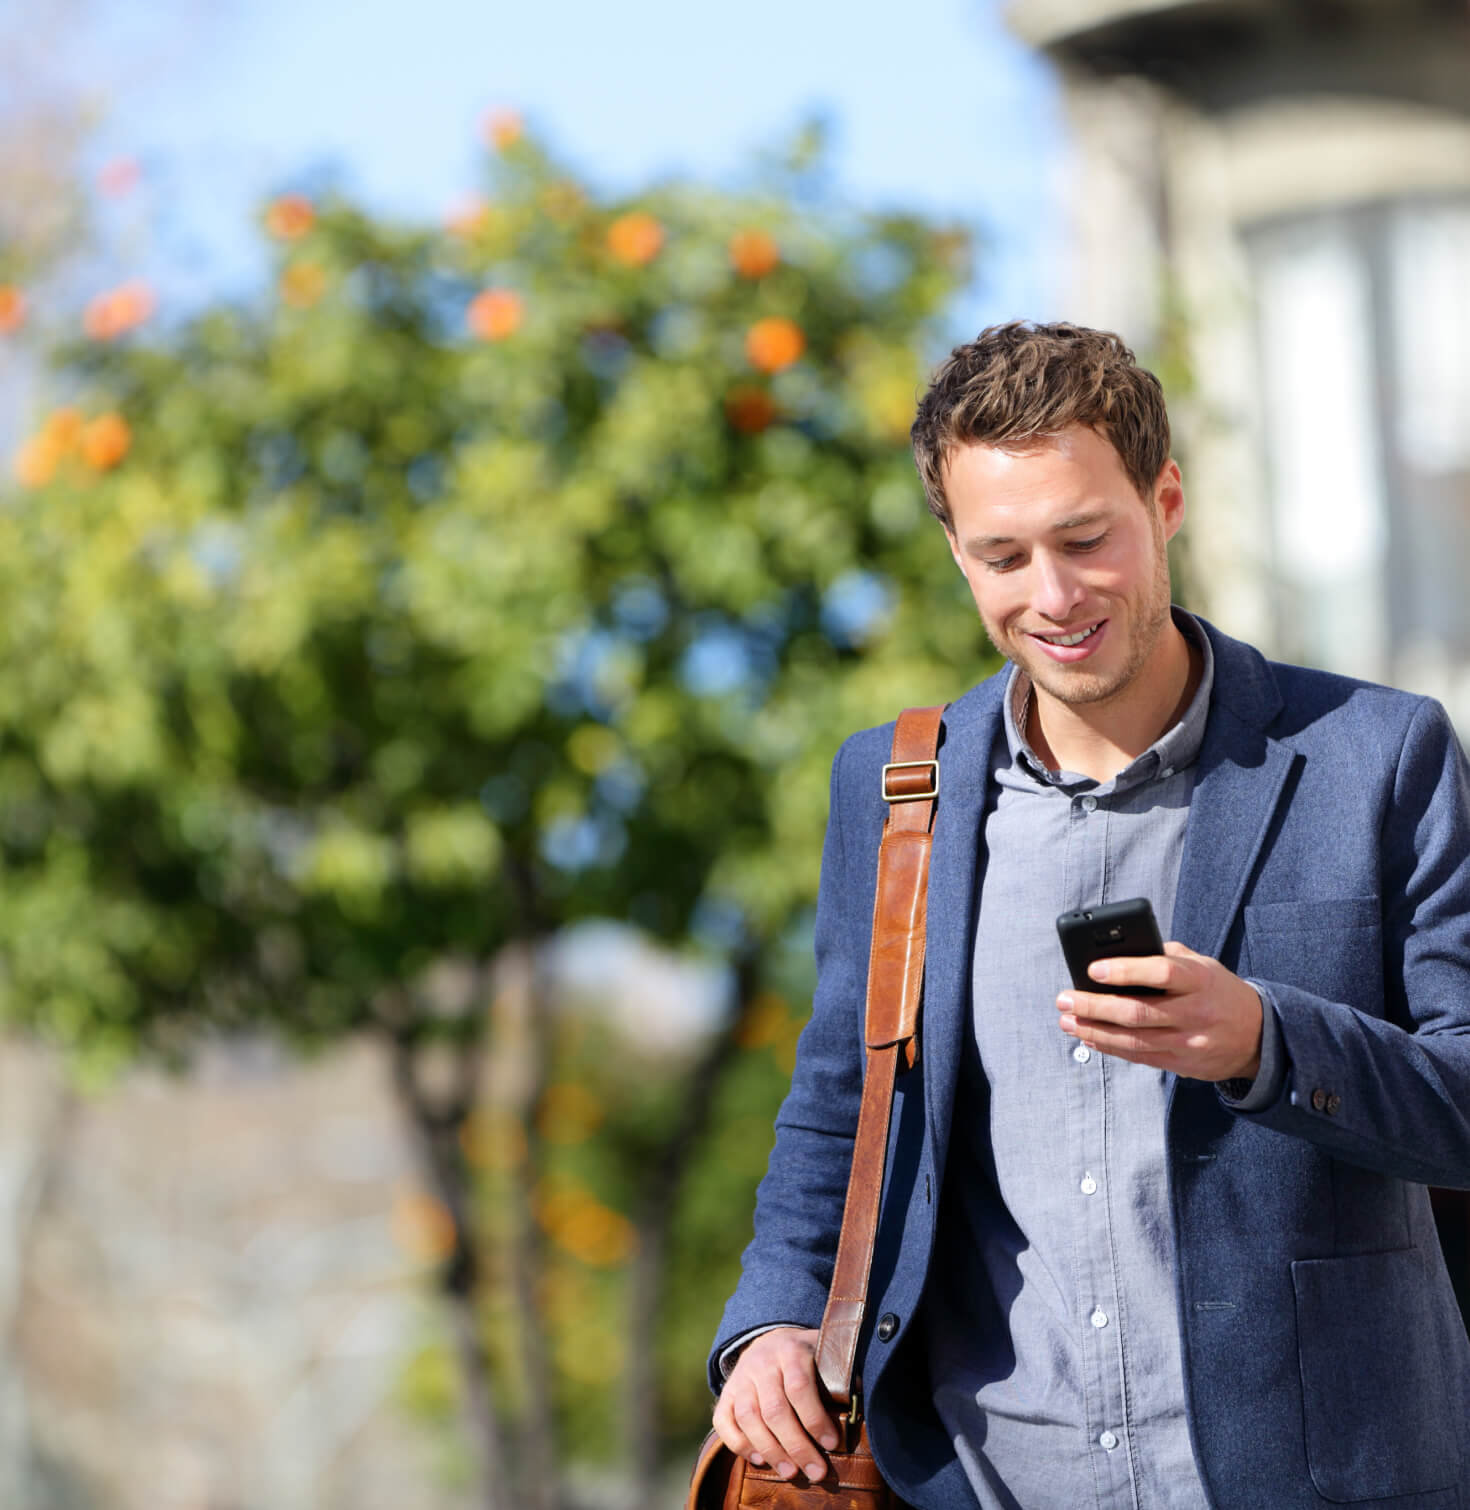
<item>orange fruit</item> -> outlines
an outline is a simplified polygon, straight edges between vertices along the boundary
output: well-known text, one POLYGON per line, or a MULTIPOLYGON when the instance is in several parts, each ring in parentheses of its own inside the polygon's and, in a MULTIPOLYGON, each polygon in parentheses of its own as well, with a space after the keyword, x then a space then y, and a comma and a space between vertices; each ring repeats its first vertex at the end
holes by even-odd
POLYGON ((759 370, 775 374, 794 364, 805 352, 806 340, 803 331, 795 322, 783 317, 769 317, 756 322, 747 333, 745 347, 748 360, 759 370))
POLYGON ((509 289, 493 288, 481 291, 471 302, 467 312, 467 322, 472 333, 480 339, 488 341, 498 341, 509 337, 521 326, 524 316, 524 303, 520 295, 509 289))
POLYGON ((109 411, 92 420, 81 430, 80 449, 84 462, 95 471, 107 471, 119 464, 127 454, 131 445, 131 431, 125 420, 118 413, 109 411))
POLYGON ((41 433, 46 443, 54 448, 59 455, 74 448, 80 438, 83 426, 81 414, 76 408, 67 406, 53 411, 44 422, 41 433))
POLYGON ((321 265, 313 261, 303 261, 290 264, 283 271, 279 280, 279 291, 283 302, 295 308, 308 308, 320 298, 326 287, 326 275, 321 265))
POLYGON ((554 1241, 581 1262, 591 1267, 616 1267, 626 1262, 637 1247, 636 1232, 629 1220, 619 1212, 595 1200, 589 1200, 570 1212, 554 1234, 554 1241))
POLYGON ((773 238, 764 231, 752 229, 738 232, 732 237, 729 246, 730 260, 739 275, 748 279, 758 279, 773 271, 780 261, 779 249, 773 238))
POLYGON ((83 328, 88 337, 95 340, 111 340, 123 332, 117 316, 115 299, 111 293, 104 293, 93 297, 86 305, 83 316, 83 328))
POLYGON ((524 133, 523 119, 517 111, 506 108, 490 110, 485 116, 482 129, 485 140, 495 149, 503 152, 520 140, 524 133))
POLYGON ((741 386, 731 389, 723 401, 727 418, 733 429, 748 434, 757 434, 768 428, 777 415, 777 405, 766 390, 753 386, 741 386))
POLYGON ((286 194, 278 197, 268 206, 265 216, 266 229, 274 238, 287 241, 299 239, 311 229, 316 217, 312 202, 302 194, 286 194))
POLYGON ((661 249, 664 239, 664 229, 653 216, 643 212, 630 212, 614 220, 607 229, 606 242, 610 254, 618 261, 630 266, 642 266, 652 261, 661 249))
POLYGON ((14 285, 2 284, 0 288, 0 334, 12 332, 21 326, 26 316, 26 300, 20 289, 14 285))
POLYGON ((112 340, 141 324, 153 313, 154 297, 149 286, 141 280, 131 280, 114 289, 95 296, 86 307, 83 318, 84 331, 94 340, 112 340))
POLYGON ((454 1249, 456 1240, 453 1218, 444 1204, 428 1193, 406 1186, 401 1186, 394 1193, 389 1225, 392 1238, 398 1248, 415 1260, 426 1263, 443 1261, 454 1249))
POLYGON ((25 488, 37 488, 45 486, 55 473, 60 457, 58 449, 47 441, 43 434, 29 439, 21 445, 13 460, 13 471, 16 478, 25 488))
POLYGON ((119 315, 125 329, 130 329, 146 320, 154 310, 154 296, 148 285, 141 280, 131 280, 118 288, 115 292, 119 315))

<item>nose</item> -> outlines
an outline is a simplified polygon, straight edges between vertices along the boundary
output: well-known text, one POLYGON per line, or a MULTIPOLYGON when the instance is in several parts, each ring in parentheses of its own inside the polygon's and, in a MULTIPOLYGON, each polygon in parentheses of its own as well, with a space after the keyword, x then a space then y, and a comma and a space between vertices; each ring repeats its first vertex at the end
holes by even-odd
POLYGON ((1054 622, 1065 623, 1084 595, 1085 589, 1072 564, 1059 555, 1049 552, 1038 552, 1034 560, 1032 606, 1038 614, 1054 622))

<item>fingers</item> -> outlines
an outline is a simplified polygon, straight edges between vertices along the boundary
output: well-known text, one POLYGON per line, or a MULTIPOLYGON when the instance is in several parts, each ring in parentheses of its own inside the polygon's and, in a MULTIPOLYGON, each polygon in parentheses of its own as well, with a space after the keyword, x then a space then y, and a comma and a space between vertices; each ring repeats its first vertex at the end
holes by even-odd
POLYGON ((1166 955, 1119 957, 1094 961, 1089 968, 1088 974, 1095 981, 1122 988, 1144 987, 1156 990, 1180 990, 1182 979, 1188 979, 1189 968, 1175 957, 1166 955))
POLYGON ((787 1327, 758 1337, 744 1350, 723 1389, 714 1414, 714 1427, 730 1450, 758 1465, 769 1465, 783 1478, 794 1478, 799 1471, 814 1482, 826 1476, 827 1465, 817 1442, 830 1449, 838 1445, 837 1432, 823 1401, 817 1379, 814 1356, 817 1332, 787 1327))
MULTIPOLYGON (((1069 990, 1058 996, 1057 1005, 1065 1018, 1092 1023, 1109 1023, 1136 1029, 1168 1027, 1175 1024, 1175 1009, 1167 998, 1156 997, 1138 998, 1107 993, 1092 993, 1069 990)), ((1064 1020, 1064 1030, 1072 1031, 1064 1020)))
POLYGON ((807 1437, 830 1451, 838 1446, 838 1433, 827 1407, 817 1378, 814 1355, 802 1359, 800 1367, 786 1367, 782 1376, 786 1397, 807 1437))
POLYGON ((1182 994, 1193 988, 1191 962, 1168 954, 1095 960, 1088 971, 1097 982, 1118 988, 1109 992, 1068 989, 1057 997, 1061 1029, 1101 1052, 1158 1067, 1168 1067, 1178 1049, 1182 994), (1139 997, 1120 993, 1134 988, 1150 993, 1139 997))

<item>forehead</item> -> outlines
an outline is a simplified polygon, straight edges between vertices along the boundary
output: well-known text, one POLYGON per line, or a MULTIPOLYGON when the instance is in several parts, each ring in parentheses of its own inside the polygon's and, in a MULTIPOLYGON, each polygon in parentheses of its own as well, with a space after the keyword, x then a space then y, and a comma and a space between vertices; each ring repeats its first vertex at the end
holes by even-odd
POLYGON ((1050 436, 1016 445, 969 444, 957 447, 946 459, 943 473, 946 497, 957 524, 961 517, 1003 512, 1060 510, 1070 514, 1082 506, 1099 507, 1138 496, 1111 442, 1080 424, 1050 436))

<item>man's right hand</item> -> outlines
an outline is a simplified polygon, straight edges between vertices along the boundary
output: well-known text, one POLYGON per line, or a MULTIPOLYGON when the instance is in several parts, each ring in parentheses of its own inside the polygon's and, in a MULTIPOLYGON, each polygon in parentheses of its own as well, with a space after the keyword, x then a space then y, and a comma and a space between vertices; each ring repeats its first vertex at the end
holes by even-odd
POLYGON ((836 1425, 828 1412, 818 1382, 815 1361, 818 1330, 783 1327, 758 1335, 744 1348, 723 1387, 712 1421, 722 1441, 737 1455, 758 1466, 770 1465, 783 1478, 792 1479, 800 1472, 813 1482, 824 1477, 829 1469, 818 1447, 834 1450, 839 1442, 836 1425))

